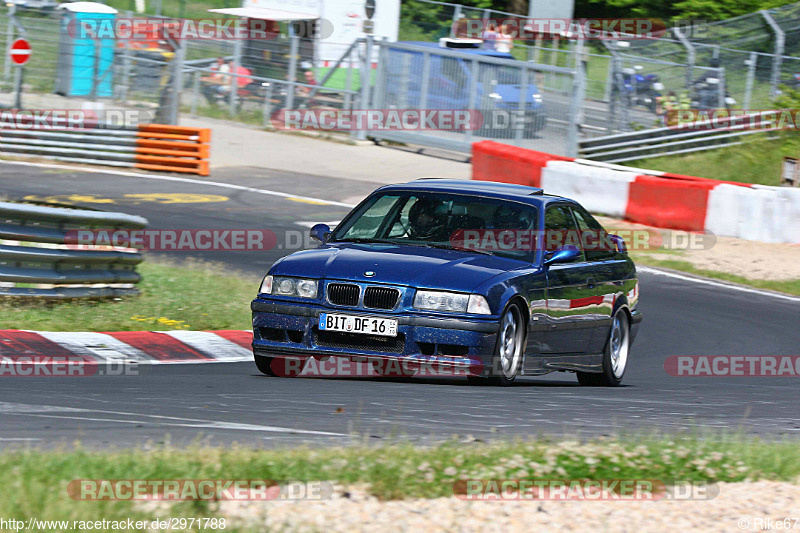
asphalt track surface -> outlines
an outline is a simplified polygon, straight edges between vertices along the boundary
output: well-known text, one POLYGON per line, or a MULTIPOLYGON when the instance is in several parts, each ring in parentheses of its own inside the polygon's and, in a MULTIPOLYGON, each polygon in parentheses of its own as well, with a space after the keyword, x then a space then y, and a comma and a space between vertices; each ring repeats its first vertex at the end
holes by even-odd
MULTIPOLYGON (((511 388, 471 387, 464 379, 322 378, 286 379, 265 377, 250 362, 159 366, 139 376, 76 378, 0 378, 0 445, 32 444, 46 447, 81 441, 84 446, 99 448, 140 445, 149 442, 224 444, 238 442, 250 445, 380 443, 398 439, 422 443, 453 437, 482 440, 543 434, 580 436, 651 432, 700 431, 746 432, 771 438, 800 436, 800 393, 796 377, 670 377, 664 370, 664 360, 671 355, 800 355, 800 301, 667 275, 645 269, 640 273, 641 305, 645 318, 634 346, 623 388, 580 388, 573 374, 560 373, 538 378, 520 378, 511 388)), ((34 196, 72 195, 75 204, 116 210, 147 217, 153 229, 213 228, 270 229, 280 237, 288 231, 304 231, 299 222, 336 221, 348 211, 347 207, 312 203, 308 200, 202 184, 0 163, 0 193, 11 200, 34 196), (226 196, 224 201, 197 203, 162 203, 136 200, 134 195, 185 194, 226 196), (98 199, 116 202, 97 205, 98 199)), ((372 191, 373 184, 256 169, 216 170, 212 181, 340 202, 372 191)), ((252 277, 255 285, 270 263, 287 252, 278 249, 265 252, 221 251, 193 254, 201 259, 218 262, 252 277)), ((180 261, 191 255, 185 252, 150 252, 180 261)))

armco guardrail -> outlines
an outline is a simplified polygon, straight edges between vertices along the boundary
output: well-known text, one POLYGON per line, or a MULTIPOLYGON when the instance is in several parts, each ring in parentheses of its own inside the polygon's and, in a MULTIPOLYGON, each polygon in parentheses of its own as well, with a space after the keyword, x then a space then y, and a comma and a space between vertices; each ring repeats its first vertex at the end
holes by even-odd
POLYGON ((622 166, 583 159, 572 159, 487 141, 473 144, 473 179, 523 184, 543 188, 546 193, 573 198, 592 211, 656 227, 692 231, 706 231, 718 236, 727 236, 763 242, 783 242, 800 244, 800 189, 793 187, 775 187, 723 181, 622 166))
POLYGON ((71 298, 100 298, 136 294, 137 290, 133 286, 141 279, 134 267, 143 260, 141 254, 133 250, 107 249, 88 246, 68 246, 71 231, 97 229, 141 229, 147 226, 148 220, 127 214, 0 202, 0 297, 39 297, 60 299, 71 298))
POLYGON ((769 125, 775 120, 775 114, 762 113, 716 118, 712 120, 694 122, 687 124, 598 137, 580 141, 578 150, 580 156, 591 160, 615 163, 659 156, 673 155, 715 149, 742 144, 748 135, 770 133, 769 125), (757 124, 756 128, 751 127, 753 123, 757 124))
POLYGON ((124 128, 96 124, 91 127, 55 129, 0 128, 0 153, 25 155, 74 162, 162 171, 192 173, 205 176, 209 174, 208 159, 209 155, 210 129, 156 124, 150 124, 124 128))

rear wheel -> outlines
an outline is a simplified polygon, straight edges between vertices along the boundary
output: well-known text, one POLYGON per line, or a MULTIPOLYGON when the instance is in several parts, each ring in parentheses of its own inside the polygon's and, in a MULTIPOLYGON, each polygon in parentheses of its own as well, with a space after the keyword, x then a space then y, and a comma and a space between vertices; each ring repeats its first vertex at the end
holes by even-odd
POLYGON ((630 346, 630 331, 628 315, 624 310, 619 310, 614 317, 608 341, 604 351, 602 369, 602 373, 589 373, 577 372, 579 384, 586 386, 620 386, 626 369, 630 346))

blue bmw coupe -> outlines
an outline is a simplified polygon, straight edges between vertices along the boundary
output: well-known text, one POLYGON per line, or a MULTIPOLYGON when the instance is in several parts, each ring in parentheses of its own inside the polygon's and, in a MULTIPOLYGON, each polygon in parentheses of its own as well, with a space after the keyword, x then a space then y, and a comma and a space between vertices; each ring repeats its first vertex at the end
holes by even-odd
POLYGON ((370 363, 380 370, 387 361, 399 362, 410 375, 427 364, 462 370, 471 382, 509 385, 519 375, 541 375, 555 371, 574 372, 582 385, 619 386, 627 368, 631 346, 643 315, 637 308, 639 292, 636 269, 621 238, 610 234, 577 202, 527 186, 489 182, 440 179, 426 179, 381 187, 354 208, 334 230, 321 223, 311 228, 311 236, 321 242, 318 247, 293 253, 276 262, 264 278, 257 297, 252 301, 253 349, 257 369, 268 375, 297 375, 277 370, 276 361, 295 360, 301 369, 310 359, 340 358, 370 363))

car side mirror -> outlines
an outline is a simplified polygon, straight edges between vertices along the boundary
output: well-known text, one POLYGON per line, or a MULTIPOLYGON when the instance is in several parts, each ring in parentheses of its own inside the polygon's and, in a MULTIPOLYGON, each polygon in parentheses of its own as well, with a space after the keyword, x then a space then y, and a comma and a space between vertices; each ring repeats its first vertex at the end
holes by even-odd
POLYGON ((623 238, 617 235, 609 234, 609 239, 613 242, 616 247, 617 251, 623 253, 627 253, 627 247, 625 242, 623 238))
POLYGON ((313 226, 310 230, 310 237, 324 243, 330 235, 331 231, 330 227, 327 224, 321 223, 313 226))
POLYGON ((580 251, 577 246, 571 245, 566 245, 545 256, 544 265, 547 266, 558 263, 564 263, 572 261, 580 255, 580 251))

